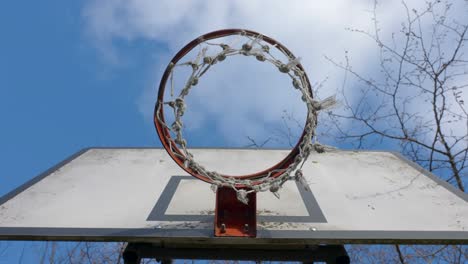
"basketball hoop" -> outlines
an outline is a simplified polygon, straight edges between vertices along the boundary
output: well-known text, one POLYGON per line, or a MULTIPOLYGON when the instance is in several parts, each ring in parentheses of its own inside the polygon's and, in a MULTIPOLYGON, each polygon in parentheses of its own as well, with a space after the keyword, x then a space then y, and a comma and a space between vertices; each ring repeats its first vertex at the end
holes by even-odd
POLYGON ((160 84, 154 114, 154 123, 159 137, 166 151, 177 164, 188 173, 201 180, 212 184, 214 192, 218 187, 227 187, 235 190, 239 201, 247 204, 249 193, 269 190, 279 197, 277 192, 287 180, 292 179, 303 181, 301 169, 303 164, 313 149, 312 138, 314 138, 318 111, 334 103, 334 98, 328 99, 321 102, 314 100, 310 82, 298 58, 293 55, 288 49, 276 40, 253 31, 240 29, 226 29, 205 34, 190 42, 179 51, 170 62, 163 75, 160 84), (279 70, 280 74, 286 74, 291 78, 292 86, 299 91, 307 107, 307 116, 303 133, 295 146, 286 157, 275 165, 262 171, 246 175, 226 175, 206 169, 195 161, 193 156, 187 148, 187 143, 182 134, 183 123, 182 118, 186 109, 185 98, 193 87, 197 85, 204 73, 216 64, 236 55, 248 56, 261 62, 270 63, 279 70), (192 72, 180 93, 174 101, 164 101, 164 95, 169 80, 173 91, 172 77, 174 69, 180 66, 192 67, 192 72), (239 46, 211 42, 211 41, 233 35, 237 35, 242 40, 237 42, 239 46), (195 60, 183 63, 178 63, 181 59, 196 47, 202 47, 195 60), (173 110, 175 121, 170 125, 165 123, 164 105, 168 105, 173 110), (286 57, 287 61, 282 61, 274 57, 269 50, 274 48, 286 57), (210 48, 220 50, 213 56, 208 56, 206 51, 210 48))

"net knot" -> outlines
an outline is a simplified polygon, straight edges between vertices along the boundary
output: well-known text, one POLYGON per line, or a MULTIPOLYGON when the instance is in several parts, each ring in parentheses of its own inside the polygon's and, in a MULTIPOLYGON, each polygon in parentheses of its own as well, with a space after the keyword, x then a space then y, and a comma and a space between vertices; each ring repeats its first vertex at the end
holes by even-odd
POLYGON ((303 185, 304 189, 308 191, 310 190, 308 186, 308 184, 305 178, 301 169, 300 169, 295 172, 295 180, 299 182, 303 185))
POLYGON ((312 149, 312 146, 309 144, 304 144, 306 145, 301 145, 301 150, 300 148, 301 154, 302 155, 307 157, 310 153, 312 149))
POLYGON ((178 108, 182 108, 185 107, 184 99, 180 97, 179 97, 177 98, 176 98, 174 102, 176 107, 178 108))
POLYGON ((280 182, 274 182, 270 187, 270 192, 272 192, 279 200, 280 196, 278 192, 281 187, 279 183, 280 182))
POLYGON ((188 62, 188 63, 192 68, 194 71, 198 70, 199 67, 197 63, 193 62, 188 62))
POLYGON ((247 194, 248 194, 246 190, 242 189, 239 190, 238 189, 236 195, 238 200, 243 203, 247 205, 248 205, 249 200, 247 196, 247 194))
POLYGON ((292 83, 293 83, 294 88, 299 89, 301 88, 300 82, 295 78, 294 78, 292 83))
POLYGON ((206 64, 212 64, 214 61, 212 57, 208 56, 207 56, 203 58, 203 62, 206 64))
POLYGON ((198 83, 199 79, 197 77, 193 77, 191 80, 190 84, 193 86, 196 86, 198 83))
POLYGON ((265 56, 262 54, 258 54, 257 53, 256 58, 258 61, 262 61, 262 62, 266 60, 265 56))
POLYGON ((336 105, 337 103, 335 96, 331 96, 321 101, 319 101, 313 100, 312 103, 313 108, 318 111, 321 110, 325 109, 330 108, 336 105))
POLYGON ((174 131, 179 131, 181 130, 183 126, 182 121, 178 120, 180 121, 174 121, 172 125, 173 126, 171 126, 174 131))
POLYGON ((185 104, 184 100, 180 97, 179 97, 177 98, 176 98, 174 103, 174 107, 176 110, 177 117, 178 116, 183 116, 185 112, 186 107, 185 104))
POLYGON ((217 56, 217 60, 220 61, 224 61, 226 58, 226 54, 222 52, 223 53, 218 54, 217 56))
POLYGON ((278 67, 280 71, 280 72, 287 73, 292 69, 297 66, 300 62, 300 58, 298 57, 293 59, 292 59, 286 64, 281 63, 278 67))
POLYGON ((314 149, 317 153, 324 153, 325 151, 325 147, 322 145, 318 143, 314 143, 313 145, 314 149))
POLYGON ((298 181, 302 178, 303 178, 303 173, 301 169, 300 169, 296 171, 295 174, 295 180, 298 181))
POLYGON ((186 145, 186 140, 184 139, 178 134, 175 140, 173 141, 177 144, 183 147, 187 146, 186 145))
POLYGON ((279 71, 283 73, 288 73, 290 69, 288 68, 286 64, 280 64, 278 67, 279 71))
POLYGON ((170 101, 165 104, 169 105, 171 108, 175 108, 175 102, 174 101, 170 101))
POLYGON ((246 43, 242 45, 242 50, 248 52, 252 49, 252 45, 251 45, 247 43, 246 43))

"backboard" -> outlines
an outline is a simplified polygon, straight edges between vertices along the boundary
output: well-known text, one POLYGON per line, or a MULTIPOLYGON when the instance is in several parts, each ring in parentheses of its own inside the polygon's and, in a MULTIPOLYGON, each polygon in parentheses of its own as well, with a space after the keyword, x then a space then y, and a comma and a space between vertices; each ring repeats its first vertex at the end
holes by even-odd
MULTIPOLYGON (((0 240, 66 240, 99 241, 160 242, 167 244, 188 243, 195 245, 234 244, 250 245, 261 244, 332 244, 355 243, 449 243, 468 244, 468 195, 454 188, 423 169, 394 153, 365 151, 345 151, 335 150, 320 154, 313 152, 303 168, 308 187, 296 181, 287 182, 280 192, 280 200, 268 191, 257 195, 258 232, 256 238, 213 237, 213 220, 215 196, 209 185, 188 175, 171 160, 164 149, 146 148, 90 148, 81 151, 0 199, 0 240)), ((251 172, 267 167, 287 154, 287 150, 217 149, 194 149, 193 153, 202 164, 227 174, 251 172)))

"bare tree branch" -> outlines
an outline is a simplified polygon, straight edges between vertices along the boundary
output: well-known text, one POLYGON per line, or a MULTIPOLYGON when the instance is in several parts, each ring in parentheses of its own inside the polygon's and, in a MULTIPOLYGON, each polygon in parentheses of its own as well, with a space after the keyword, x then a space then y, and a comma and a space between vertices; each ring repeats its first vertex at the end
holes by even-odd
MULTIPOLYGON (((352 67, 350 53, 346 51, 342 63, 330 57, 324 57, 331 63, 344 71, 345 75, 341 92, 344 108, 341 112, 329 114, 338 141, 352 144, 358 148, 373 148, 383 143, 394 146, 399 146, 403 155, 430 171, 439 174, 442 178, 462 191, 466 191, 467 177, 468 137, 468 112, 465 107, 466 90, 468 86, 468 52, 467 39, 468 23, 465 17, 461 18, 453 16, 451 0, 441 1, 426 1, 424 7, 419 10, 413 9, 403 1, 402 5, 405 16, 399 32, 383 32, 379 25, 378 10, 379 4, 376 0, 372 12, 373 29, 369 31, 352 28, 347 29, 360 34, 374 42, 379 53, 377 64, 379 68, 367 73, 362 73, 352 67), (353 94, 347 93, 346 87, 351 86, 349 81, 353 81, 353 94)), ((394 258, 400 263, 410 262, 415 258, 428 262, 445 259, 449 263, 462 263, 466 262, 467 248, 462 246, 422 247, 394 245, 394 258)), ((358 262, 378 263, 383 260, 362 248, 353 252, 359 254, 365 252, 371 260, 362 257, 358 262)))

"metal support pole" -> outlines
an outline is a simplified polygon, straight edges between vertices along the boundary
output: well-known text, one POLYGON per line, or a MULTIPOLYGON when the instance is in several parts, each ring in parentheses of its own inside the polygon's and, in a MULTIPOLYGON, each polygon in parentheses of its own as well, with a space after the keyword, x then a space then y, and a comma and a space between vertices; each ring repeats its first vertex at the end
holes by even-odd
POLYGON ((175 247, 168 248, 160 246, 162 244, 142 243, 129 243, 126 248, 123 255, 125 264, 139 264, 142 258, 151 258, 165 263, 169 263, 174 259, 192 259, 215 260, 239 260, 262 261, 299 261, 304 263, 321 262, 325 262, 329 264, 349 264, 350 260, 343 245, 325 245, 315 246, 293 249, 274 249, 262 248, 255 249, 226 247, 208 248, 197 248, 175 247))
POLYGON ((134 243, 129 243, 126 247, 122 255, 124 262, 124 264, 140 264, 141 262, 141 257, 139 251, 139 245, 134 243))

